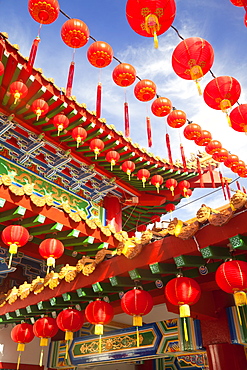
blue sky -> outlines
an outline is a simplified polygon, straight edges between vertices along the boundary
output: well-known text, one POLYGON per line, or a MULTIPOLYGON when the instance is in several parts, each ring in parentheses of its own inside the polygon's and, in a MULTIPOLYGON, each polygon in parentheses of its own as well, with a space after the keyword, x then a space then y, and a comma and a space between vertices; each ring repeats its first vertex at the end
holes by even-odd
MULTIPOLYGON (((172 52, 181 40, 172 28, 159 37, 159 50, 154 50, 152 39, 143 37, 135 33, 128 24, 125 14, 126 0, 92 0, 88 1, 76 0, 59 0, 60 8, 71 17, 83 20, 88 26, 91 34, 96 40, 109 42, 114 51, 114 55, 122 61, 133 65, 142 79, 151 79, 157 84, 157 94, 170 99, 176 108, 184 110, 189 118, 211 132, 214 139, 220 140, 225 148, 237 155, 247 163, 246 141, 247 137, 244 133, 238 133, 229 128, 224 114, 209 108, 198 94, 194 82, 178 78, 171 67, 172 52)), ((212 70, 216 76, 228 75, 236 78, 241 83, 242 91, 239 102, 247 104, 247 51, 247 29, 244 24, 244 9, 236 7, 228 0, 177 0, 177 13, 173 24, 184 38, 195 36, 205 38, 214 48, 215 58, 212 70)), ((87 49, 93 40, 89 40, 88 44, 76 51, 75 60, 76 64, 73 92, 79 103, 86 103, 89 110, 95 110, 95 100, 96 86, 100 78, 103 85, 102 117, 106 118, 108 124, 114 124, 118 130, 123 130, 123 112, 124 90, 112 81, 111 74, 117 62, 113 61, 111 65, 101 71, 89 64, 86 55, 87 49)), ((45 76, 54 78, 56 84, 60 87, 66 86, 68 70, 72 55, 72 50, 64 44, 60 36, 60 29, 66 19, 61 13, 55 23, 42 26, 40 44, 34 67, 42 68, 45 76)), ((24 56, 28 56, 32 41, 36 37, 39 25, 30 16, 27 7, 28 0, 0 0, 0 30, 8 32, 10 42, 20 46, 20 51, 24 56)), ((133 96, 133 86, 127 89, 130 114, 131 136, 134 141, 147 148, 145 121, 147 110, 150 112, 151 103, 146 104, 139 101, 133 96)), ((162 158, 167 158, 164 137, 166 130, 166 119, 156 117, 150 114, 153 130, 153 146, 150 151, 162 158)), ((185 220, 193 216, 203 202, 214 207, 225 204, 222 194, 219 192, 214 195, 189 205, 173 214, 185 220)), ((180 159, 179 144, 181 138, 187 156, 197 152, 200 148, 183 137, 183 128, 179 130, 168 128, 171 137, 173 157, 180 159)), ((210 190, 197 189, 191 199, 195 199, 210 192, 210 190)), ((221 169, 224 175, 233 179, 237 176, 221 164, 221 169)), ((213 78, 208 73, 201 82, 202 89, 213 78)), ((247 180, 241 180, 241 184, 247 187, 247 180)), ((181 202, 187 204, 187 199, 181 202)))

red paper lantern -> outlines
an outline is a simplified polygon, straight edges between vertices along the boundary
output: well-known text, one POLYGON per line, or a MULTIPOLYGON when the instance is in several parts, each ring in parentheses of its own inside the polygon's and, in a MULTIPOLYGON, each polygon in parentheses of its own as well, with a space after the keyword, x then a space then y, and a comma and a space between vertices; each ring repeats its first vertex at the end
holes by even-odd
POLYGON ((117 162, 120 158, 120 156, 118 152, 113 150, 111 151, 109 151, 106 155, 106 159, 109 163, 110 161, 111 167, 111 171, 113 170, 113 166, 115 166, 117 162))
POLYGON ((135 169, 135 163, 131 161, 125 161, 122 165, 121 167, 124 172, 128 175, 130 181, 131 172, 132 173, 135 169))
POLYGON ((17 351, 19 351, 19 354, 17 364, 17 370, 19 369, 21 354, 25 349, 25 344, 29 343, 34 339, 33 326, 30 324, 25 323, 21 323, 13 327, 11 331, 11 338, 14 342, 18 343, 17 347, 17 351))
POLYGON ((227 159, 229 155, 229 153, 226 149, 222 148, 220 149, 212 155, 213 159, 219 162, 225 162, 227 159))
POLYGON ((241 171, 245 170, 246 166, 245 162, 241 160, 239 160, 238 163, 235 164, 231 166, 231 170, 235 173, 241 172, 241 171))
POLYGON ((95 158, 96 160, 99 154, 104 148, 104 142, 100 139, 96 139, 98 138, 91 140, 90 145, 90 149, 94 152, 95 156, 95 158))
POLYGON ((212 155, 218 151, 222 148, 222 144, 219 141, 215 140, 211 140, 209 144, 205 147, 205 151, 209 154, 212 155))
POLYGON ((202 130, 200 136, 195 139, 195 143, 200 146, 205 146, 209 144, 212 139, 212 136, 210 132, 206 130, 202 130))
POLYGON ((146 169, 140 169, 137 173, 137 175, 138 179, 142 181, 143 185, 144 188, 145 186, 145 184, 147 180, 148 180, 150 176, 150 172, 146 169))
POLYGON ((90 63, 95 67, 99 68, 103 68, 107 66, 112 62, 113 56, 113 50, 111 46, 107 43, 102 41, 97 41, 95 42, 89 46, 87 53, 87 57, 90 63))
POLYGON ((190 140, 194 140, 201 136, 202 131, 201 128, 198 124, 191 123, 185 127, 183 132, 186 139, 190 140))
POLYGON ((180 110, 173 110, 167 117, 167 123, 170 127, 175 128, 179 128, 183 126, 186 123, 187 119, 186 114, 184 111, 180 110))
POLYGON ((225 162, 224 160, 224 165, 229 168, 230 168, 234 165, 237 165, 239 162, 239 158, 238 156, 233 154, 229 154, 227 159, 226 160, 225 162))
POLYGON ((54 22, 58 17, 59 13, 59 4, 57 0, 47 0, 43 1, 35 0, 29 0, 28 4, 28 8, 29 12, 33 19, 39 23, 44 24, 50 24, 54 22))
POLYGON ((80 143, 81 143, 85 140, 87 136, 87 132, 84 128, 79 126, 80 127, 77 127, 73 129, 71 134, 74 140, 76 140, 77 145, 77 149, 79 147, 80 143))
POLYGON ((190 305, 197 303, 200 298, 201 294, 201 290, 199 285, 194 279, 186 277, 177 277, 171 280, 166 284, 165 289, 165 295, 169 302, 174 305, 179 306, 180 313, 180 317, 184 318, 190 316, 190 305))
POLYGON ((57 317, 56 322, 59 329, 65 332, 65 340, 68 341, 73 339, 73 332, 75 332, 79 330, 83 325, 84 321, 84 317, 81 311, 76 310, 76 309, 69 308, 60 312, 57 317))
POLYGON ((247 104, 241 104, 232 110, 229 116, 230 118, 231 123, 231 127, 236 131, 241 132, 247 132, 247 104))
POLYGON ((157 193, 159 193, 159 189, 163 182, 164 181, 162 176, 158 175, 154 175, 151 179, 151 184, 155 186, 157 190, 157 193))
POLYGON ((247 304, 246 294, 247 290, 247 262, 235 260, 231 260, 223 263, 219 266, 217 270, 215 275, 215 279, 217 284, 221 289, 227 293, 233 294, 236 306, 241 306, 247 304))
POLYGON ((175 209, 175 205, 173 203, 169 203, 165 205, 165 210, 168 212, 173 212, 175 209))
MULTIPOLYGON (((176 74, 183 79, 199 81, 211 68, 214 60, 214 52, 212 47, 210 43, 202 38, 196 37, 190 37, 180 42, 175 49, 172 55, 172 66, 176 74)), ((198 90, 201 96, 201 90, 199 85, 197 83, 198 90)))
POLYGON ((2 76, 4 72, 4 66, 2 62, 0 60, 0 76, 2 76))
POLYGON ((67 128, 69 125, 69 119, 63 114, 57 114, 53 119, 53 124, 58 130, 58 137, 60 133, 60 132, 67 128))
POLYGON ((172 105, 171 101, 167 98, 163 97, 158 97, 160 98, 155 99, 152 104, 151 107, 152 112, 155 116, 162 117, 166 116, 167 115, 171 112, 172 106, 172 105))
POLYGON ((207 84, 204 90, 204 99, 207 105, 212 108, 217 110, 221 110, 224 112, 226 112, 236 103, 240 96, 241 91, 241 87, 239 83, 235 78, 227 76, 222 76, 215 78, 207 84))
POLYGON ((140 81, 135 85, 134 92, 134 94, 137 99, 141 101, 146 102, 151 100, 155 97, 156 93, 156 87, 155 83, 150 80, 145 79, 140 81))
MULTIPOLYGON (((180 190, 183 194, 186 194, 188 190, 190 187, 190 183, 187 181, 185 180, 180 182, 179 181, 178 186, 180 190)), ((187 195, 182 195, 185 196, 187 195)))
POLYGON ((172 178, 171 178, 167 180, 166 181, 165 186, 172 192, 172 196, 174 196, 174 189, 176 188, 177 184, 178 184, 176 180, 172 178))
POLYGON ((13 96, 15 100, 14 99, 14 104, 16 104, 18 100, 22 99, 27 95, 28 91, 28 89, 26 85, 21 81, 16 81, 12 83, 11 82, 10 88, 9 86, 10 92, 13 96))
MULTIPOLYGON (((56 335, 58 331, 58 327, 55 319, 50 317, 44 317, 39 319, 34 323, 33 328, 33 332, 36 337, 40 338, 40 346, 43 347, 48 346, 48 339, 56 335)), ((40 356, 40 361, 39 365, 42 366, 44 349, 42 348, 40 356)))
POLYGON ((112 77, 114 81, 118 86, 125 87, 129 86, 134 83, 134 82, 136 78, 136 72, 135 68, 131 65, 126 63, 121 63, 114 68, 112 75, 112 77))
POLYGON ((190 189, 185 189, 187 188, 183 189, 181 192, 181 195, 186 198, 189 198, 192 194, 192 190, 190 189))
POLYGON ((95 334, 99 335, 103 335, 103 325, 109 324, 112 320, 114 316, 114 311, 112 305, 102 300, 102 301, 98 299, 97 300, 92 302, 88 304, 85 310, 85 315, 88 322, 94 325, 95 325, 95 334))
POLYGON ((162 34, 169 29, 175 17, 176 9, 176 4, 174 0, 128 0, 126 6, 126 14, 128 22, 131 28, 137 33, 143 36, 148 37, 154 37, 154 45, 157 49, 158 45, 158 41, 157 36, 162 34))
POLYGON ((142 316, 146 315, 147 314, 152 310, 153 306, 153 299, 151 295, 147 291, 139 289, 132 289, 124 294, 121 300, 121 307, 124 312, 129 315, 133 316, 133 326, 142 326, 142 316))
POLYGON ((10 268, 12 260, 13 254, 17 254, 18 248, 24 246, 28 241, 30 236, 28 230, 22 226, 18 225, 10 225, 6 227, 3 230, 1 235, 3 243, 9 246, 10 259, 9 262, 8 268, 10 268))
POLYGON ((39 246, 39 252, 42 257, 43 258, 47 260, 47 265, 48 267, 53 266, 55 267, 55 260, 59 258, 63 255, 64 251, 64 247, 63 243, 59 240, 52 238, 48 239, 46 239, 41 242, 39 246))
POLYGON ((32 111, 36 114, 37 118, 37 122, 38 121, 40 117, 46 115, 46 114, 49 110, 49 105, 42 99, 35 99, 31 106, 32 111))
POLYGON ((137 229, 138 232, 143 232, 147 230, 147 226, 143 224, 142 225, 138 225, 136 229, 137 229))
POLYGON ((128 237, 130 238, 135 237, 135 231, 132 231, 128 232, 128 237))
POLYGON ((72 48, 79 48, 83 46, 88 42, 89 38, 89 30, 86 24, 82 21, 78 19, 69 19, 62 25, 61 32, 61 36, 64 43, 68 46, 72 48))
POLYGON ((236 173, 240 176, 240 177, 245 178, 247 177, 247 166, 245 166, 245 168, 238 169, 240 170, 236 173))
POLYGON ((160 222, 161 221, 161 217, 159 216, 157 216, 153 215, 150 219, 151 223, 160 222))

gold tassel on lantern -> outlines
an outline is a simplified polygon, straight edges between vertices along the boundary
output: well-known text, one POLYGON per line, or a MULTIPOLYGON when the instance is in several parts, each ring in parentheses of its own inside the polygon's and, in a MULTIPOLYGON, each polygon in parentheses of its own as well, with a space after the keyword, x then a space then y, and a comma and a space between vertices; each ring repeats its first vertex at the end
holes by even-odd
POLYGON ((234 299, 236 307, 239 320, 241 326, 242 326, 242 322, 240 313, 239 308, 239 306, 243 306, 247 304, 247 300, 246 293, 242 291, 238 291, 234 293, 234 299))
MULTIPOLYGON (((48 338, 41 337, 40 340, 40 347, 44 347, 48 346, 48 340, 49 342, 48 338)), ((44 348, 41 349, 39 364, 40 368, 43 364, 44 348)))
POLYGON ((98 335, 99 335, 99 353, 102 353, 102 337, 101 337, 103 334, 103 325, 101 324, 96 324, 95 327, 95 334, 98 335))
POLYGON ((202 68, 198 65, 194 65, 190 70, 190 74, 192 79, 193 80, 197 83, 196 84, 198 91, 199 95, 202 95, 201 87, 200 86, 199 81, 203 76, 202 68))
POLYGON ((159 23, 158 17, 154 14, 148 14, 145 19, 145 23, 144 25, 146 32, 154 36, 154 47, 157 48, 158 48, 158 44, 157 31, 159 31, 161 27, 159 23))
POLYGON ((18 343, 17 347, 17 351, 19 352, 17 363, 17 370, 19 370, 20 363, 21 359, 21 354, 25 349, 25 343, 18 343))
POLYGON ((137 345, 138 349, 140 346, 139 333, 139 329, 138 327, 143 325, 142 318, 142 316, 136 315, 134 316, 133 317, 133 326, 136 326, 137 343, 137 345))
POLYGON ((66 331, 65 334, 66 348, 65 359, 69 358, 68 357, 68 353, 70 341, 73 340, 73 332, 71 331, 66 331))
POLYGON ((188 331, 186 321, 186 317, 190 317, 190 309, 189 305, 185 304, 184 304, 180 306, 179 305, 180 317, 183 318, 183 324, 184 330, 185 340, 187 343, 189 339, 188 336, 188 331))
POLYGON ((17 254, 18 248, 17 244, 11 244, 9 248, 10 257, 8 267, 9 269, 11 266, 13 255, 13 254, 17 254))

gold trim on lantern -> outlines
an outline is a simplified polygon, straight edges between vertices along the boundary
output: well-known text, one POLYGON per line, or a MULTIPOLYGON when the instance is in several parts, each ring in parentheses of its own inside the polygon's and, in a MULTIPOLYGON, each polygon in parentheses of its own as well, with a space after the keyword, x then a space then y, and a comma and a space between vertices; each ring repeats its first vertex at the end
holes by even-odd
POLYGON ((142 320, 142 316, 136 315, 134 316, 133 317, 133 326, 141 326, 143 325, 142 320))
POLYGON ((41 347, 46 346, 48 346, 48 343, 49 339, 47 338, 41 337, 40 340, 40 345, 41 347))
POLYGON ((95 327, 95 334, 98 335, 103 335, 103 325, 101 324, 96 324, 95 327))
POLYGON ((235 305, 238 306, 243 306, 247 304, 247 300, 246 293, 243 291, 236 291, 238 292, 234 292, 234 297, 235 305))
POLYGON ((48 257, 47 262, 47 266, 51 266, 55 267, 55 258, 53 257, 48 257))
POLYGON ((73 332, 71 331, 66 331, 65 334, 65 340, 68 341, 73 340, 73 332))
POLYGON ((190 317, 190 306, 187 304, 182 304, 184 305, 180 305, 179 308, 180 316, 181 318, 190 317))
POLYGON ((25 343, 18 343, 17 347, 17 351, 21 351, 21 352, 25 350, 25 343))
POLYGON ((14 243, 10 245, 9 248, 9 253, 12 254, 17 254, 18 248, 17 244, 14 243))

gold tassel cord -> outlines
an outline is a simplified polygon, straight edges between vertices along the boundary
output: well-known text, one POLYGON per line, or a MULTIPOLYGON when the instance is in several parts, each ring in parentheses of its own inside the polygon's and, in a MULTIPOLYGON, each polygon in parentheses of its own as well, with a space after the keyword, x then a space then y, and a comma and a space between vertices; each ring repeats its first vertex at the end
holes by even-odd
POLYGON ((195 80, 198 92, 200 96, 202 96, 202 92, 200 84, 198 80, 195 80))
POLYGON ((42 367, 43 363, 44 349, 42 348, 40 355, 39 366, 42 367))
POLYGON ((154 48, 156 48, 157 50, 158 46, 158 38, 155 30, 154 32, 154 48))
POLYGON ((99 339, 99 354, 103 353, 102 352, 102 337, 100 334, 99 339))
POLYGON ((246 293, 243 291, 238 291, 234 293, 234 299, 237 311, 239 322, 242 327, 242 321, 240 313, 239 306, 243 306, 247 304, 247 300, 246 293))
POLYGON ((140 346, 139 333, 139 329, 137 325, 136 329, 137 341, 137 348, 141 347, 140 346))
POLYGON ((184 330, 185 340, 187 343, 189 339, 188 338, 188 333, 186 320, 185 316, 183 322, 184 330))
POLYGON ((20 363, 21 359, 21 352, 19 352, 17 363, 17 368, 15 369, 19 370, 20 363))

